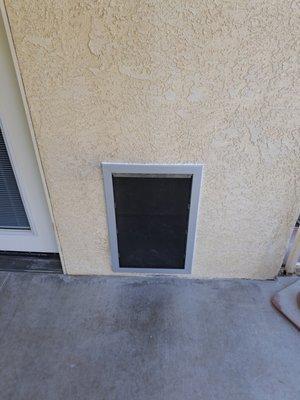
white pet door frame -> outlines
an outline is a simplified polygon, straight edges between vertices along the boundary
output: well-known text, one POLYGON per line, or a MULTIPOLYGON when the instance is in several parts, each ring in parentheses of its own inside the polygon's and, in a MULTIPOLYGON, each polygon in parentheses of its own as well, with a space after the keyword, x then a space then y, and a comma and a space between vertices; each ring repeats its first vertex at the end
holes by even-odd
POLYGON ((108 224, 112 267, 115 272, 124 272, 186 274, 191 273, 194 249, 203 165, 179 164, 175 165, 102 163, 108 224), (172 248, 177 253, 177 247, 185 252, 180 262, 181 253, 173 259, 172 248), (151 256, 154 261, 148 265, 151 256), (142 177, 143 183, 139 182, 142 177), (141 248, 138 243, 142 243, 141 248), (139 264, 136 260, 141 260, 139 264))

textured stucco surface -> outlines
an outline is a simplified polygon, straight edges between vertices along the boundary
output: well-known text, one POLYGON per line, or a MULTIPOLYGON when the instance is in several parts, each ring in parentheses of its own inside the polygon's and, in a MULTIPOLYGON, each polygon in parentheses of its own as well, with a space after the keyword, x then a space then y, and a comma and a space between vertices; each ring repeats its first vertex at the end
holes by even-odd
POLYGON ((160 163, 204 163, 205 170, 193 270, 194 275, 205 277, 243 277, 264 278, 276 275, 282 261, 287 240, 299 210, 299 184, 297 189, 296 180, 299 175, 299 133, 297 129, 296 66, 297 10, 295 1, 283 0, 232 1, 174 0, 149 1, 5 0, 14 40, 48 186, 67 271, 73 274, 111 274, 102 178, 98 165, 102 161, 160 163))

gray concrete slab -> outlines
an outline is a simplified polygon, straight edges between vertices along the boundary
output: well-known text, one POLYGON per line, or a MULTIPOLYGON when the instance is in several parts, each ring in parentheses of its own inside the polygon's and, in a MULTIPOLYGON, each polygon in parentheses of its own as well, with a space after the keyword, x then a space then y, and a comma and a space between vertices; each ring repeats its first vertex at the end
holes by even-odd
POLYGON ((278 290, 294 282, 296 278, 281 278, 275 281, 217 280, 206 281, 170 278, 88 277, 68 277, 56 275, 11 273, 0 291, 0 399, 8 400, 200 400, 295 400, 300 398, 300 335, 296 328, 271 306, 270 298, 278 290))
POLYGON ((300 280, 297 281, 285 288, 276 293, 272 298, 272 304, 285 316, 300 330, 300 280))
POLYGON ((0 271, 0 292, 3 286, 4 286, 6 282, 9 277, 9 273, 7 272, 0 271))

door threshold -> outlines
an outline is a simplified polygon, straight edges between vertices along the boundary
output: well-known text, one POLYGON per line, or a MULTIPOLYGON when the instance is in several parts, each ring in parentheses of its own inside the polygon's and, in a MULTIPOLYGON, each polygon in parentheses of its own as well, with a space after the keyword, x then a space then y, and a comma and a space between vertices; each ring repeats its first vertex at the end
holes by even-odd
POLYGON ((61 264, 59 256, 57 253, 47 253, 25 252, 4 251, 0 251, 0 271, 11 272, 29 272, 48 273, 61 274, 63 273, 61 264))

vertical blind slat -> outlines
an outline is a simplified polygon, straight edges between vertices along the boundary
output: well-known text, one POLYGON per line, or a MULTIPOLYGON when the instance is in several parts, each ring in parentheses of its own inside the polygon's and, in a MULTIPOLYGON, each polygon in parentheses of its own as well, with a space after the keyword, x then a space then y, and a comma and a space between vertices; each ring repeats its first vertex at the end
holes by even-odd
POLYGON ((2 132, 0 127, 0 229, 30 229, 29 222, 24 207, 20 194, 14 173, 9 157, 2 132))

